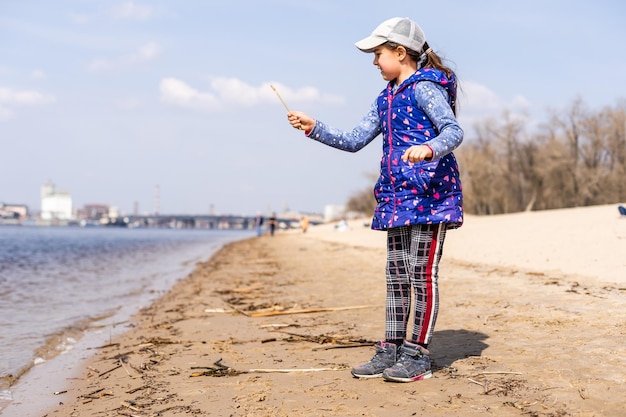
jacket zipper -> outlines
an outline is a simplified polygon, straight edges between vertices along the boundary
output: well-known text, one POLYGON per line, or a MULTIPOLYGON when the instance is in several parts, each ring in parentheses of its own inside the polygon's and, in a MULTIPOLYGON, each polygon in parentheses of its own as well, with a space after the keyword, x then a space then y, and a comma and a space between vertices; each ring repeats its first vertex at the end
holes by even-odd
POLYGON ((392 187, 393 205, 393 209, 391 217, 388 224, 391 227, 393 224, 396 213, 397 208, 396 207, 397 202, 396 193, 394 179, 392 173, 391 166, 392 162, 391 158, 393 149, 393 139, 392 116, 392 102, 396 95, 391 91, 391 87, 388 87, 389 91, 388 98, 388 110, 387 115, 388 119, 387 123, 388 127, 388 138, 387 138, 389 146, 388 161, 388 173, 390 181, 392 187))

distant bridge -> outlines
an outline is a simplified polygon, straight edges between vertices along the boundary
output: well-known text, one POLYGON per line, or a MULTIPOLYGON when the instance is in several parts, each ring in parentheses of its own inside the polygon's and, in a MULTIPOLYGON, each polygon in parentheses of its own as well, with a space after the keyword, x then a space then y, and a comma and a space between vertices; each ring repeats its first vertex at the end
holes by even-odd
MULTIPOLYGON (((172 215, 160 214, 158 215, 132 215, 110 219, 107 225, 112 226, 140 228, 171 228, 182 229, 186 228, 195 229, 224 229, 243 230, 254 229, 256 226, 256 216, 226 215, 172 215)), ((280 228, 295 228, 299 227, 300 218, 290 217, 282 217, 278 216, 277 221, 280 228)), ((267 228, 269 219, 264 217, 263 227, 267 228)), ((310 220, 311 225, 322 223, 320 221, 310 220)))

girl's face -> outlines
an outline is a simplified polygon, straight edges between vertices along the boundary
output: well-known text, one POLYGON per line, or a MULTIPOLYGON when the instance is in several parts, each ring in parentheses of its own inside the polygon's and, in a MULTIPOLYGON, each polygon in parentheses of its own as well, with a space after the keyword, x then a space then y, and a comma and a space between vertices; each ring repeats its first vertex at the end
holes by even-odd
POLYGON ((391 81, 399 77, 402 71, 401 60, 404 57, 405 51, 400 48, 393 50, 385 46, 380 46, 374 49, 374 59, 373 64, 378 67, 384 80, 391 81))

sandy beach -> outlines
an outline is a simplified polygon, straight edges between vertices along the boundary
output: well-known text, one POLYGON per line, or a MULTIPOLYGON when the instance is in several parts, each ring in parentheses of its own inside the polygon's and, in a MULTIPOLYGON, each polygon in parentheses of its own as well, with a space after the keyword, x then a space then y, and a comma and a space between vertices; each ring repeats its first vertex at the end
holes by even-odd
POLYGON ((338 231, 331 225, 313 226, 306 234, 293 230, 228 244, 154 303, 136 315, 124 333, 101 345, 90 346, 71 377, 31 380, 48 394, 39 401, 22 395, 1 415, 63 417, 126 416, 438 416, 626 416, 626 357, 623 353, 626 333, 626 218, 619 217, 616 205, 483 217, 469 216, 461 229, 449 232, 440 269, 441 310, 431 348, 435 376, 428 380, 403 385, 376 379, 362 380, 351 377, 349 368, 372 357, 374 342, 384 336, 384 301, 385 233, 370 231, 361 221, 352 221, 348 231, 338 231))

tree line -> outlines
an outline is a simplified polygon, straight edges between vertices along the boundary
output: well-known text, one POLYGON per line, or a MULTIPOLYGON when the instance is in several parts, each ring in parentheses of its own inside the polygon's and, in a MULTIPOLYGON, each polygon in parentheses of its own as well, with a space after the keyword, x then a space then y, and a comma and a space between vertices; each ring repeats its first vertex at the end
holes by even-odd
MULTIPOLYGON (((465 138, 463 144, 455 153, 459 162, 464 195, 464 208, 466 213, 479 215, 500 214, 524 211, 554 209, 626 202, 626 102, 594 111, 588 110, 581 99, 575 99, 564 111, 552 113, 548 121, 537 126, 531 132, 527 120, 505 111, 500 118, 489 118, 474 125, 475 136, 465 138)), ((346 205, 349 211, 371 214, 375 204, 370 187, 351 196, 346 205)))

